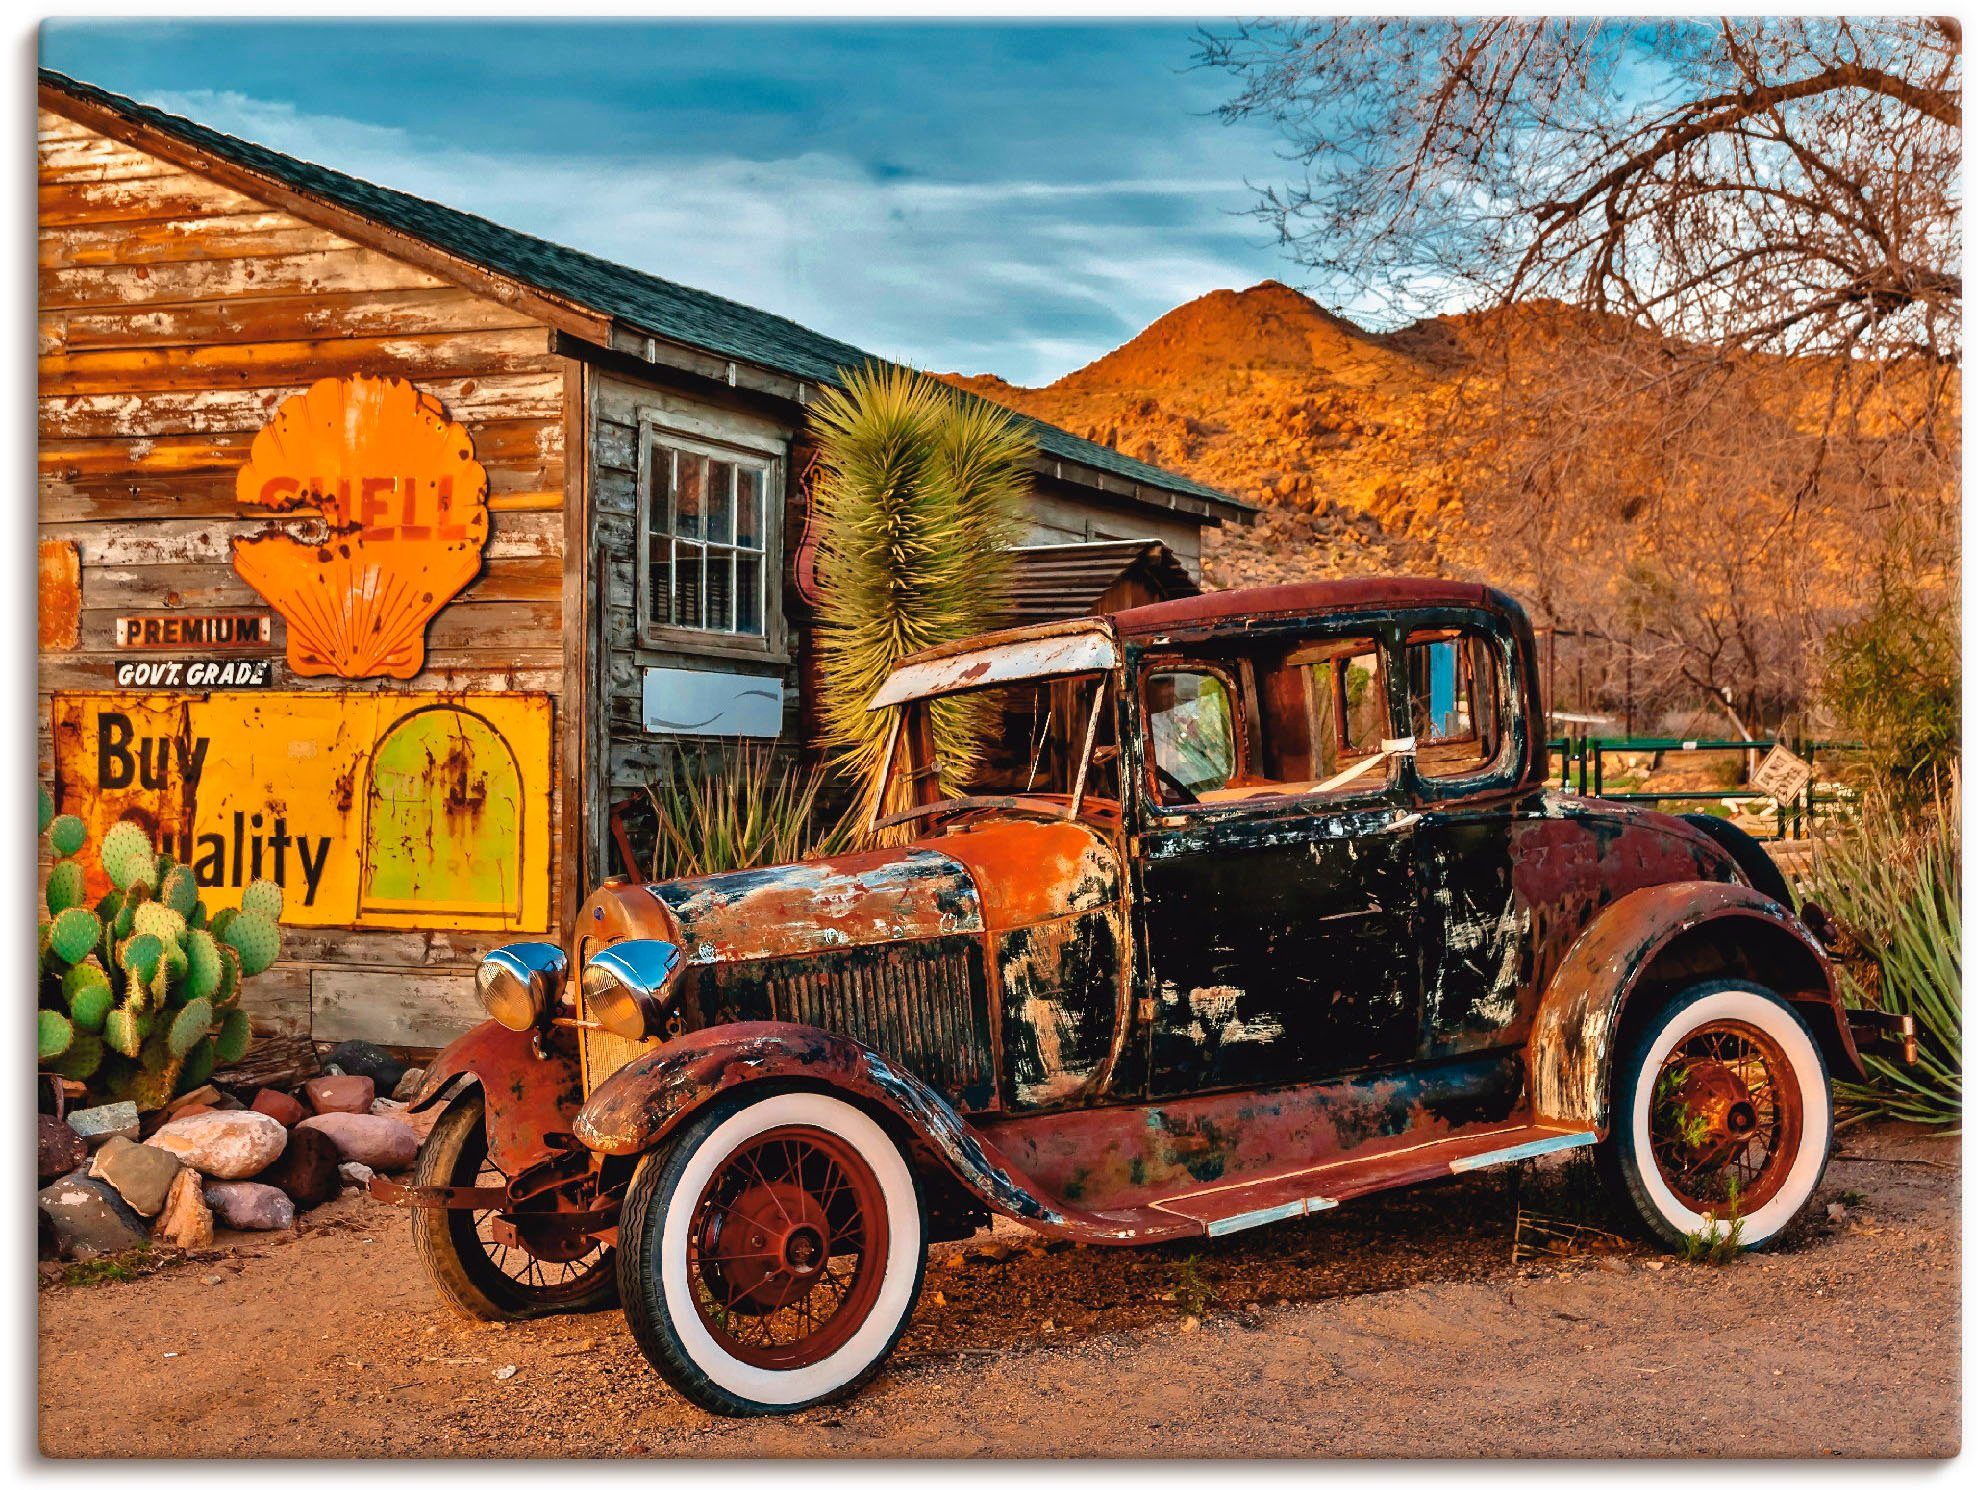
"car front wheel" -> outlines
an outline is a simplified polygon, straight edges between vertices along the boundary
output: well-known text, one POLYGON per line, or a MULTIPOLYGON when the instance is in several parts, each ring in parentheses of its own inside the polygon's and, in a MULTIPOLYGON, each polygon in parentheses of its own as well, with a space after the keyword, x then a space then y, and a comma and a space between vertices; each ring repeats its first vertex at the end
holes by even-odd
POLYGON ((1677 1248, 1690 1239, 1735 1237, 1744 1248, 1758 1248, 1776 1237, 1810 1200, 1824 1172, 1833 1135, 1833 1104, 1825 1061, 1803 1018, 1773 991, 1743 982, 1708 982, 1679 993, 1636 1029, 1616 1065, 1609 1137, 1601 1147, 1601 1167, 1612 1188, 1657 1242, 1677 1248))
POLYGON ((729 1415, 788 1413, 852 1392, 879 1367, 911 1317, 925 1270, 925 1219, 915 1175, 897 1143, 871 1116, 839 1098, 817 1091, 784 1091, 757 1097, 741 1092, 712 1103, 639 1164, 621 1210, 619 1280, 625 1312, 641 1350, 671 1386, 706 1410, 729 1415))

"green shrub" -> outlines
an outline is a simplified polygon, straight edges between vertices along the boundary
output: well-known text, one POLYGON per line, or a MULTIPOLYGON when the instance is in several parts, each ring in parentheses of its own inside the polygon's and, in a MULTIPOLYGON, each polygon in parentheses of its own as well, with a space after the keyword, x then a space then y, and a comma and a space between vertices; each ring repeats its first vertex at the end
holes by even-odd
POLYGON ((1885 577, 1872 607, 1864 616, 1831 632, 1826 643, 1821 693, 1846 733, 1866 745, 1865 760, 1874 781, 1892 794, 1895 808, 1908 814, 1927 804, 1947 771, 1958 761, 1961 741, 1961 640, 1956 602, 1885 577))
POLYGON ((1841 960, 1844 993, 1850 1001, 1914 1017, 1920 1062, 1914 1067, 1873 1055, 1865 1057, 1873 1078, 1867 1086, 1843 1085, 1839 1091, 1853 1118, 1882 1115, 1940 1127, 1955 1127, 1961 1115, 1961 833, 1957 771, 1951 772, 1949 787, 1915 820, 1901 814, 1887 791, 1869 797, 1854 831, 1821 844, 1813 861, 1808 890, 1853 944, 1853 954, 1841 960))
POLYGON ((742 744, 680 752, 666 776, 646 790, 658 822, 651 877, 663 880, 778 864, 844 851, 852 845, 854 818, 830 812, 825 800, 829 779, 821 769, 790 760, 768 745, 742 744))

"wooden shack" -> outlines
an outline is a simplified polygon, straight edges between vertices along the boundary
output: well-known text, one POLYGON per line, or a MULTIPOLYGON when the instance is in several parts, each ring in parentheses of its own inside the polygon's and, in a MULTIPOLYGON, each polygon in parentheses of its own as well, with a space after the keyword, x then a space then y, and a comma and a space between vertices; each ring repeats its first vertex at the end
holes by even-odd
MULTIPOLYGON (((787 320, 266 149, 46 70, 39 84, 41 774, 61 805, 102 829, 122 816, 144 820, 196 874, 215 907, 260 873, 286 884, 284 958, 249 987, 250 1012, 262 1030, 435 1046, 478 1018, 470 970, 483 949, 523 934, 563 937, 586 891, 615 867, 609 814, 687 740, 746 735, 803 747, 809 606, 803 562, 807 404, 869 354, 787 320)), ((1195 586, 1204 526, 1249 518, 1241 502, 1039 423, 1023 603, 1088 610, 1195 586)))

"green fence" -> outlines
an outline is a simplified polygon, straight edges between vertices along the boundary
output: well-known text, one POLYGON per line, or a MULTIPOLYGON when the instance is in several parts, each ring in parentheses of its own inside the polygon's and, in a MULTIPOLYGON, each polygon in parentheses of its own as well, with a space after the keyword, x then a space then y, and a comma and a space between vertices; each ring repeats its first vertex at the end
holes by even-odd
MULTIPOLYGON (((1702 790, 1609 790, 1606 786, 1606 757, 1621 754, 1646 754, 1655 757, 1652 769, 1660 768, 1664 755, 1715 753, 1750 754, 1783 745, 1808 761, 1815 761, 1819 752, 1854 751, 1863 748, 1858 741, 1793 741, 1771 738, 1744 740, 1681 739, 1670 737, 1633 737, 1614 739, 1560 736, 1547 741, 1549 756, 1557 758, 1559 789, 1616 801, 1679 802, 1774 801, 1770 794, 1747 786, 1702 790)), ((1792 802, 1779 801, 1775 837, 1799 839, 1808 836, 1821 816, 1831 816, 1838 805, 1852 799, 1847 791, 1819 788, 1817 771, 1804 790, 1792 802)))

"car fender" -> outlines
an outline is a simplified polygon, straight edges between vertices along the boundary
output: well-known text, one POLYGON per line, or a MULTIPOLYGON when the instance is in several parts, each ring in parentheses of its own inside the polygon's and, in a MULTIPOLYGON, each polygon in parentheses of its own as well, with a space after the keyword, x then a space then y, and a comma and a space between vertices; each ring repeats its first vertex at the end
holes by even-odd
POLYGON ((1541 1121, 1607 1130, 1612 1076, 1624 1016, 1636 991, 1665 974, 1689 981, 1683 970, 1700 964, 1722 972, 1746 971, 1788 1000, 1806 1019, 1836 1076, 1857 1080, 1865 1077, 1826 953, 1806 927, 1782 904, 1741 883, 1686 882, 1648 886, 1621 897, 1596 916, 1578 936, 1540 998, 1527 1053, 1533 1107, 1541 1121))
POLYGON ((456 1039, 434 1058, 408 1108, 417 1111, 436 1103, 442 1096, 477 1081, 485 1093, 485 1119, 490 1159, 510 1177, 562 1150, 549 1138, 568 1134, 583 1102, 580 1066, 575 1056, 541 1048, 534 1031, 514 1031, 488 1019, 456 1039))
POLYGON ((938 1165, 990 1209, 1043 1231, 1109 1244, 1135 1238, 1118 1224, 1049 1197, 927 1084, 854 1039, 805 1025, 764 1021, 717 1025, 679 1037, 621 1067, 596 1088, 573 1124, 579 1141, 605 1156, 634 1157, 657 1145, 693 1113, 720 1094, 753 1081, 804 1086, 837 1092, 868 1108, 879 1108, 909 1139, 918 1163, 938 1165))

